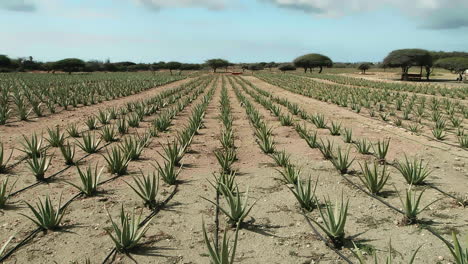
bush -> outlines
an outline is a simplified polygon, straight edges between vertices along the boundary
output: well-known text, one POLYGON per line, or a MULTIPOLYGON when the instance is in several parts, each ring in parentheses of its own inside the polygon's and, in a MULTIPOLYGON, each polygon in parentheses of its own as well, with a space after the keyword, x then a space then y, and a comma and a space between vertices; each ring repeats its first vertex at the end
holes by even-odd
POLYGON ((73 58, 67 58, 69 59, 65 59, 55 62, 53 65, 53 69, 57 70, 61 70, 69 73, 70 75, 72 72, 76 72, 84 70, 85 66, 85 62, 79 59, 73 58))
POLYGON ((281 65, 278 69, 284 73, 284 72, 289 71, 295 71, 296 69, 296 67, 294 65, 290 64, 284 64, 282 65, 281 65))

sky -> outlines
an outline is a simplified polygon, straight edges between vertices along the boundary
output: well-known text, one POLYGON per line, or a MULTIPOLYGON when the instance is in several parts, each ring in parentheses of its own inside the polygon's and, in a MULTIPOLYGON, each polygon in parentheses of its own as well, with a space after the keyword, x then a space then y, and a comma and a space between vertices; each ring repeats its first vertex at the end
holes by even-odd
POLYGON ((223 58, 235 62, 256 62, 265 61, 288 62, 305 53, 320 53, 328 56, 335 62, 381 61, 392 50, 406 48, 421 48, 431 50, 458 51, 468 51, 468 0, 226 0, 0 0, 0 54, 5 54, 13 58, 33 56, 34 60, 49 61, 72 57, 89 60, 129 61, 147 63, 172 60, 190 63, 199 63, 212 58, 223 58))

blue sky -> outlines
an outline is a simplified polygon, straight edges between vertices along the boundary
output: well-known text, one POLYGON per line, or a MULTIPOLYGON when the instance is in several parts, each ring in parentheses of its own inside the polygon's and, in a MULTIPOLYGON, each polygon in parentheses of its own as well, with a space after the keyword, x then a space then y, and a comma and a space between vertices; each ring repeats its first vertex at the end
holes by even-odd
POLYGON ((422 48, 431 50, 468 51, 468 0, 247 0, 7 0, 0 0, 0 53, 15 57, 33 56, 37 60, 47 61, 70 57, 76 57, 86 60, 96 59, 100 60, 146 62, 177 60, 185 62, 200 62, 217 56, 234 62, 289 61, 304 53, 322 53, 337 61, 380 61, 392 50, 402 48, 422 48))

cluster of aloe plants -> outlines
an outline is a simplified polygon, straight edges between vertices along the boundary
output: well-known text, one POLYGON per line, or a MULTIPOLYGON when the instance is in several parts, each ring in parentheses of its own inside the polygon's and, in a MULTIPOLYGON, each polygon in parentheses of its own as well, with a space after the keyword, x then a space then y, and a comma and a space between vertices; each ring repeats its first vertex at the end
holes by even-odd
MULTIPOLYGON (((390 139, 384 139, 373 144, 365 139, 354 141, 352 138, 352 131, 344 129, 345 136, 343 136, 345 143, 354 143, 359 152, 366 154, 374 154, 377 159, 372 168, 367 163, 361 164, 362 174, 359 178, 369 192, 375 195, 379 195, 389 178, 386 165, 386 157, 389 149, 390 139), (379 169, 379 163, 383 166, 379 169)), ((304 184, 300 179, 300 171, 289 163, 289 157, 284 151, 280 151, 271 156, 275 161, 277 165, 283 167, 283 170, 278 170, 282 176, 282 180, 286 183, 295 185, 293 192, 301 207, 305 210, 310 210, 319 203, 312 193, 316 192, 311 190, 311 179, 305 184, 308 188, 303 188, 304 184)), ((315 221, 337 247, 342 245, 344 237, 344 225, 346 221, 348 202, 342 201, 334 206, 335 210, 331 210, 332 206, 327 205, 325 212, 321 212, 322 219, 324 224, 315 221)), ((325 158, 330 160, 340 173, 345 173, 353 161, 349 161, 348 152, 342 152, 339 147, 336 154, 334 153, 333 143, 329 141, 323 141, 317 142, 317 134, 309 132, 304 125, 296 124, 295 128, 299 135, 307 142, 310 147, 314 148, 318 147, 321 151, 325 158)), ((411 187, 407 191, 406 198, 402 200, 404 219, 403 224, 411 224, 417 222, 417 215, 423 211, 438 200, 436 200, 422 208, 420 201, 423 193, 415 194, 411 187)), ((417 162, 416 160, 412 163, 408 161, 405 163, 398 163, 397 166, 405 177, 409 177, 408 183, 417 182, 416 179, 420 179, 419 183, 428 176, 430 172, 423 166, 421 161, 417 162)), ((315 115, 311 117, 303 110, 299 116, 305 120, 309 119, 319 128, 326 128, 326 122, 322 115, 315 115)), ((250 84, 252 88, 261 94, 285 106, 289 105, 287 99, 274 97, 269 93, 250 84)), ((267 109, 276 109, 267 100, 246 90, 244 86, 244 90, 248 93, 267 109)), ((332 122, 332 126, 329 129, 331 133, 337 135, 338 131, 342 131, 340 125, 332 122)))
MULTIPOLYGON (((306 78, 302 78, 292 75, 283 75, 261 74, 258 77, 272 84, 277 85, 287 90, 323 101, 330 102, 345 107, 349 107, 354 111, 361 114, 361 107, 366 108, 371 117, 379 118, 386 122, 392 121, 396 126, 403 127, 417 134, 419 134, 424 126, 429 127, 433 137, 439 140, 445 140, 449 134, 454 134, 459 140, 460 147, 465 147, 459 138, 463 130, 464 119, 468 118, 468 108, 459 101, 450 100, 446 98, 440 99, 432 96, 428 104, 426 97, 415 94, 410 95, 406 93, 402 93, 393 85, 395 89, 387 90, 382 89, 378 90, 361 85, 361 87, 350 87, 329 83, 325 83, 312 79, 306 78), (413 120, 407 125, 403 124, 403 120, 413 120)), ((327 79, 343 78, 354 79, 346 77, 340 77, 333 75, 327 75, 327 79)), ((381 86, 390 85, 382 82, 374 82, 373 85, 381 86)), ((324 78, 324 75, 318 75, 314 78, 324 78)), ((326 127, 323 123, 319 121, 321 127, 326 127)))
MULTIPOLYGON (((320 208, 318 200, 315 193, 318 185, 318 178, 314 184, 310 176, 305 182, 301 178, 301 170, 291 163, 288 154, 284 151, 274 151, 271 156, 275 161, 277 165, 283 168, 277 171, 282 175, 282 180, 285 184, 289 184, 291 191, 297 200, 302 210, 309 212, 318 207, 324 223, 319 223, 311 218, 327 235, 332 243, 337 247, 343 247, 345 233, 344 226, 345 228, 348 212, 348 200, 344 203, 343 196, 340 204, 333 205, 325 198, 325 212, 320 208)), ((248 92, 245 88, 243 89, 264 106, 269 104, 267 100, 248 92)), ((349 161, 346 154, 339 154, 341 158, 337 158, 346 165, 345 167, 349 166, 349 161)), ((242 94, 235 88, 238 98, 244 98, 241 102, 248 107, 249 103, 242 94)), ((303 139, 308 132, 302 127, 296 126, 296 130, 302 131, 303 139)), ((341 171, 345 170, 342 166, 341 171)), ((328 149, 334 149, 329 146, 328 149)), ((295 113, 299 114, 300 110, 295 113)))
POLYGON ((27 75, 17 74, 13 76, 7 75, 0 76, 0 125, 17 120, 27 120, 34 117, 40 117, 57 113, 60 109, 67 110, 83 106, 91 105, 138 93, 151 88, 162 85, 185 78, 183 75, 172 76, 165 73, 152 74, 144 73, 135 74, 117 73, 109 74, 95 74, 84 76, 50 75, 36 74, 27 75))

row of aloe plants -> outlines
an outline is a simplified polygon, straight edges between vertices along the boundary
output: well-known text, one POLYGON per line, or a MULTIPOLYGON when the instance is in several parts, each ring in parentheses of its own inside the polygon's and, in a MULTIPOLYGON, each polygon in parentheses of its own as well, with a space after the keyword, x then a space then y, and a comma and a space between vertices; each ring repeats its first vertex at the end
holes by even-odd
POLYGON ((205 243, 211 263, 221 263, 225 264, 234 263, 238 239, 238 233, 244 219, 250 211, 253 205, 248 206, 247 201, 247 195, 244 201, 241 200, 241 195, 236 179, 236 173, 232 166, 237 159, 236 150, 233 127, 233 118, 231 104, 226 85, 226 79, 222 77, 222 86, 219 106, 220 112, 219 118, 222 124, 221 134, 219 140, 222 148, 214 152, 221 170, 217 173, 213 173, 214 181, 209 181, 210 185, 213 186, 216 196, 215 201, 203 198, 216 207, 214 235, 210 237, 206 229, 204 219, 202 225, 202 230, 205 243), (219 215, 220 211, 224 214, 228 220, 228 224, 236 227, 233 242, 228 236, 229 227, 227 226, 224 231, 222 242, 219 242, 219 215), (220 196, 224 197, 225 202, 225 206, 220 206, 220 196))
MULTIPOLYGON (((424 184, 424 181, 431 173, 425 164, 420 160, 409 160, 405 157, 405 162, 397 162, 396 167, 400 172, 410 186, 406 191, 406 195, 404 198, 400 197, 402 204, 404 217, 401 224, 413 224, 418 222, 417 216, 428 207, 439 200, 438 199, 423 207, 420 203, 424 190, 418 194, 412 190, 412 186, 424 184)), ((289 155, 284 151, 275 151, 272 156, 278 166, 284 167, 282 172, 280 170, 284 183, 295 185, 294 194, 302 208, 307 211, 317 208, 318 204, 315 195, 316 183, 312 190, 310 178, 305 184, 301 182, 300 177, 301 171, 289 163, 289 155)), ((378 195, 380 191, 384 186, 389 178, 389 174, 387 173, 385 157, 389 146, 389 140, 384 140, 377 143, 377 160, 371 168, 365 161, 364 165, 360 164, 362 172, 359 177, 364 186, 374 195, 378 195), (378 169, 378 163, 383 164, 382 170, 378 169)), ((349 159, 349 151, 344 155, 338 147, 336 155, 333 151, 333 143, 320 141, 318 144, 316 132, 311 135, 309 131, 298 123, 291 121, 299 135, 307 141, 308 145, 315 148, 319 148, 325 159, 329 159, 340 174, 345 174, 353 161, 349 159), (312 140, 315 144, 310 144, 312 140)), ((323 226, 312 219, 329 237, 333 244, 340 247, 344 241, 344 223, 338 235, 334 232, 333 227, 339 227, 339 224, 346 221, 345 211, 347 213, 348 202, 344 203, 342 198, 341 203, 336 204, 335 208, 341 208, 337 211, 333 211, 327 206, 326 214, 320 213, 322 219, 328 219, 323 226)), ((276 115, 282 125, 281 116, 278 112, 270 100, 273 96, 267 92, 252 86, 260 94, 255 94, 248 90, 239 77, 238 82, 243 89, 259 103, 276 115), (266 96, 263 99, 261 95, 266 96)), ((289 103, 288 108, 293 111, 298 109, 298 105, 289 103)), ((363 260, 361 252, 357 247, 356 252, 360 262, 363 260)), ((455 254, 454 256, 457 261, 464 258, 464 254, 455 254)), ((306 113, 303 111, 297 111, 295 115, 302 116, 306 113)), ((418 248, 413 255, 410 262, 414 261, 418 248)), ((283 99, 275 98, 279 100, 287 101, 287 99, 283 99)), ((451 245, 448 245, 452 252, 456 252, 452 250, 451 245)), ((318 125, 318 127, 324 128, 327 126, 322 126, 318 125)), ((457 242, 456 247, 461 247, 457 242)), ((333 128, 329 128, 332 134, 333 128)))
POLYGON ((138 74, 130 75, 122 73, 112 73, 108 74, 97 74, 73 76, 36 74, 28 75, 20 74, 8 75, 4 74, 0 75, 0 124, 0 126, 14 120, 27 120, 32 118, 33 113, 35 117, 41 117, 57 113, 59 109, 68 110, 82 106, 92 105, 122 97, 132 95, 154 87, 162 85, 185 78, 185 76, 171 76, 167 74, 159 73, 155 75, 145 74, 138 74))

